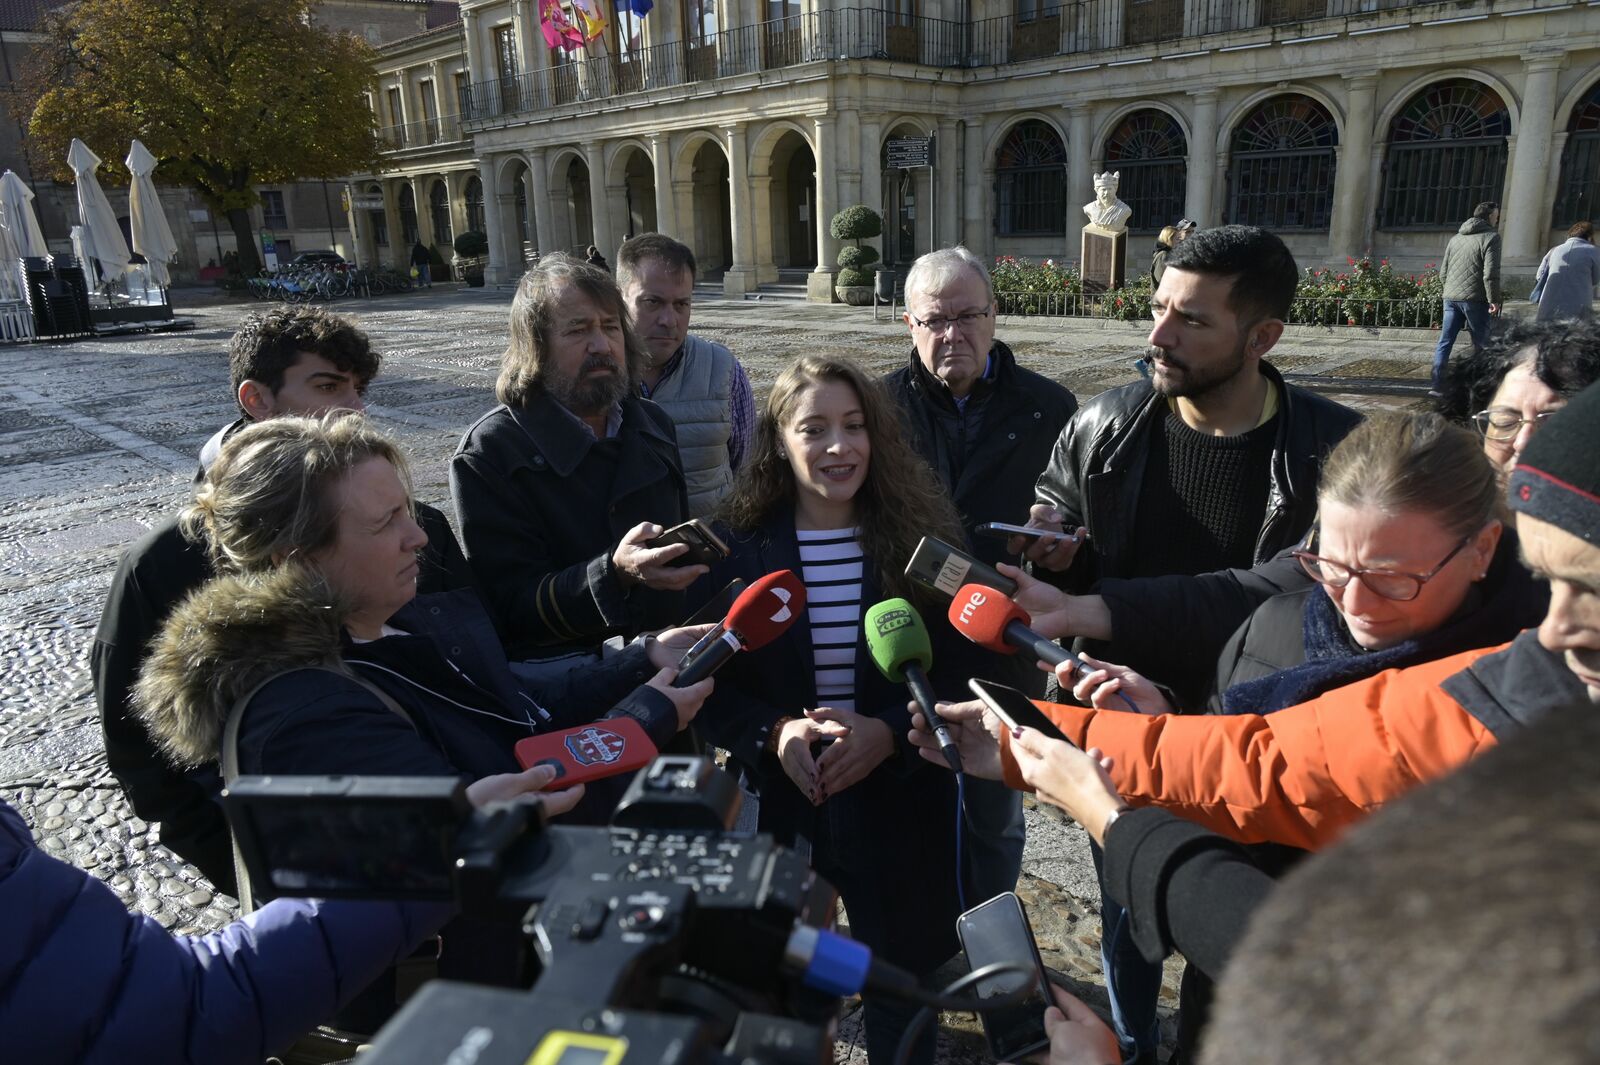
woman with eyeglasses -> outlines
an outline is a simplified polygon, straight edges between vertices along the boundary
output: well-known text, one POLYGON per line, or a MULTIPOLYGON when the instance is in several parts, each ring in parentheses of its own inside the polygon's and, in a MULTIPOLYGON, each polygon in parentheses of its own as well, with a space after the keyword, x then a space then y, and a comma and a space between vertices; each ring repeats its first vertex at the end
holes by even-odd
MULTIPOLYGON (((1434 414, 1376 413, 1350 433, 1329 455, 1319 487, 1319 522, 1295 557, 1312 585, 1269 598, 1232 634, 1219 659, 1206 711, 1222 713, 1270 713, 1389 668, 1399 668, 1506 641, 1542 618, 1549 591, 1518 562, 1514 534, 1503 524, 1503 491, 1495 468, 1474 436, 1434 414)), ((1121 708, 1124 694, 1146 713, 1169 713, 1175 708, 1158 686, 1131 669, 1090 659, 1095 668, 1079 675, 1073 694, 1097 707, 1121 708)))
POLYGON ((1483 438, 1485 452, 1500 469, 1503 482, 1542 421, 1566 405, 1567 399, 1600 378, 1600 318, 1517 324, 1489 344, 1453 364, 1447 382, 1443 408, 1451 417, 1471 422, 1483 438))

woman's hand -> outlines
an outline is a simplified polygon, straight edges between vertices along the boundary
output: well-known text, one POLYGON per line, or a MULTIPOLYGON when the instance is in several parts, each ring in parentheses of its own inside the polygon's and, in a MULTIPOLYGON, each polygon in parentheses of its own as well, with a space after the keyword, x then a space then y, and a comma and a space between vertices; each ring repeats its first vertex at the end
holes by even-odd
POLYGON ((1103 598, 1097 595, 1070 595, 1047 583, 1037 579, 1018 567, 1003 563, 995 567, 1004 575, 1017 582, 1018 590, 1012 599, 1030 614, 1030 628, 1054 639, 1073 637, 1107 640, 1113 638, 1110 612, 1103 598))
POLYGON ((1085 752, 1065 742, 1048 738, 1035 729, 1021 728, 1013 737, 1010 748, 1022 777, 1036 792, 1038 797, 1061 808, 1082 825, 1098 843, 1103 843, 1106 828, 1113 812, 1128 808, 1117 792, 1109 774, 1114 767, 1112 759, 1104 757, 1097 747, 1085 752))
POLYGON ((867 776, 894 752, 894 735, 889 726, 881 720, 849 711, 822 707, 805 711, 808 719, 815 722, 842 725, 846 730, 816 759, 821 799, 839 794, 867 776))
POLYGON ((1081 545, 1087 537, 1087 530, 1081 527, 1070 530, 1065 529, 1063 516, 1054 508, 1044 504, 1035 504, 1030 507, 1030 516, 1025 527, 1045 530, 1055 535, 1035 537, 1012 536, 1007 543, 1007 553, 1020 554, 1036 565, 1054 572, 1062 572, 1069 569, 1081 545))
POLYGON ((680 688, 671 686, 678 673, 674 667, 661 668, 645 685, 663 693, 672 703, 676 711, 678 732, 688 727, 713 689, 715 678, 707 677, 692 685, 680 688))
POLYGON ((655 635, 646 638, 645 647, 649 662, 658 670, 671 668, 676 669, 687 651, 705 635, 715 628, 715 623, 666 629, 655 635))
POLYGON ((814 721, 806 716, 786 721, 781 728, 775 745, 780 762, 786 774, 800 791, 815 805, 822 801, 819 771, 811 752, 812 744, 823 739, 838 739, 848 734, 848 728, 836 722, 828 721, 814 721))
POLYGON ((1084 655, 1083 660, 1090 668, 1085 672, 1071 659, 1056 666, 1056 675, 1063 688, 1069 687, 1078 700, 1100 709, 1129 710, 1128 700, 1138 712, 1153 715, 1173 712, 1173 708, 1155 684, 1140 674, 1127 667, 1106 662, 1084 655))
POLYGON ((1121 1054, 1115 1034, 1089 1007, 1064 989, 1050 985, 1055 1004, 1044 1012, 1044 1028, 1051 1041, 1048 1053, 1035 1055, 1031 1060, 1047 1065, 1115 1065, 1121 1061, 1121 1054))
MULTIPOLYGON (((980 700, 958 703, 937 702, 936 711, 947 724, 951 737, 959 752, 964 771, 976 777, 995 780, 1002 779, 999 738, 1004 725, 980 700)), ((940 766, 947 766, 937 739, 916 704, 911 702, 912 728, 907 737, 924 759, 940 766)))
POLYGON ((622 585, 642 584, 657 590, 680 591, 688 587, 700 576, 710 571, 704 564, 680 565, 675 562, 690 550, 688 543, 680 543, 658 548, 647 547, 648 542, 664 532, 664 527, 645 521, 632 528, 624 535, 612 553, 612 563, 622 585))
POLYGON ((569 811, 580 801, 585 791, 582 784, 546 794, 538 794, 557 779, 557 769, 549 765, 537 765, 523 772, 490 775, 475 781, 466 788, 466 795, 473 805, 480 808, 494 803, 517 802, 528 802, 540 804, 547 819, 569 811))

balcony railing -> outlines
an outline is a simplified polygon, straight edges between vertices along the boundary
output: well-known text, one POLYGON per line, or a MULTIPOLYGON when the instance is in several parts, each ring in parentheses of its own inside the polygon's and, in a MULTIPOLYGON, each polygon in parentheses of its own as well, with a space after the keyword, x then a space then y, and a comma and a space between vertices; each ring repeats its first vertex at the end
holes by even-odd
MULTIPOLYGON (((541 111, 554 106, 829 60, 884 60, 947 68, 997 67, 1034 60, 1273 26, 1362 17, 1389 10, 1435 5, 1436 0, 1071 0, 1024 19, 1015 15, 966 22, 907 16, 876 8, 849 8, 819 11, 730 30, 691 41, 676 41, 630 52, 567 61, 550 68, 471 84, 462 90, 461 113, 468 122, 541 111)), ((1516 7, 1564 7, 1571 0, 1510 1, 1516 7)), ((1506 0, 1481 0, 1484 7, 1506 0)))
POLYGON ((448 115, 438 118, 418 121, 381 128, 377 133, 383 150, 394 151, 414 149, 459 142, 464 139, 459 116, 448 115))

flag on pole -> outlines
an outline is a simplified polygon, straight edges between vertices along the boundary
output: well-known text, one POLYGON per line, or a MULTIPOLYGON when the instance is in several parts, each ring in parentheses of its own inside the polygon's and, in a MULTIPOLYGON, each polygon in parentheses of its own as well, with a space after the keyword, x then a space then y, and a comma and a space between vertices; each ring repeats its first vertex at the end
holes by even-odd
POLYGON ((630 6, 635 16, 641 19, 645 17, 653 8, 653 0, 630 0, 630 6))
POLYGON ((582 46, 584 38, 581 30, 573 24, 559 0, 541 0, 539 10, 539 19, 542 33, 549 47, 554 48, 559 47, 570 52, 582 46))
POLYGON ((582 27, 584 40, 593 40, 601 36, 609 21, 597 0, 571 0, 572 6, 582 27))

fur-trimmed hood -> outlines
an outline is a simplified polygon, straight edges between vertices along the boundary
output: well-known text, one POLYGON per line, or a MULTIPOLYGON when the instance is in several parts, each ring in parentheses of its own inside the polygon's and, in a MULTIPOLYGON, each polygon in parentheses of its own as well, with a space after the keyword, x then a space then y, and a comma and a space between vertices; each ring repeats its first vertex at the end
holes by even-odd
POLYGON ((345 609, 318 573, 292 564, 260 575, 218 577, 199 587, 172 612, 152 645, 133 693, 133 708, 170 759, 190 767, 217 760, 227 716, 237 700, 262 682, 284 671, 326 663, 340 656, 345 609))

